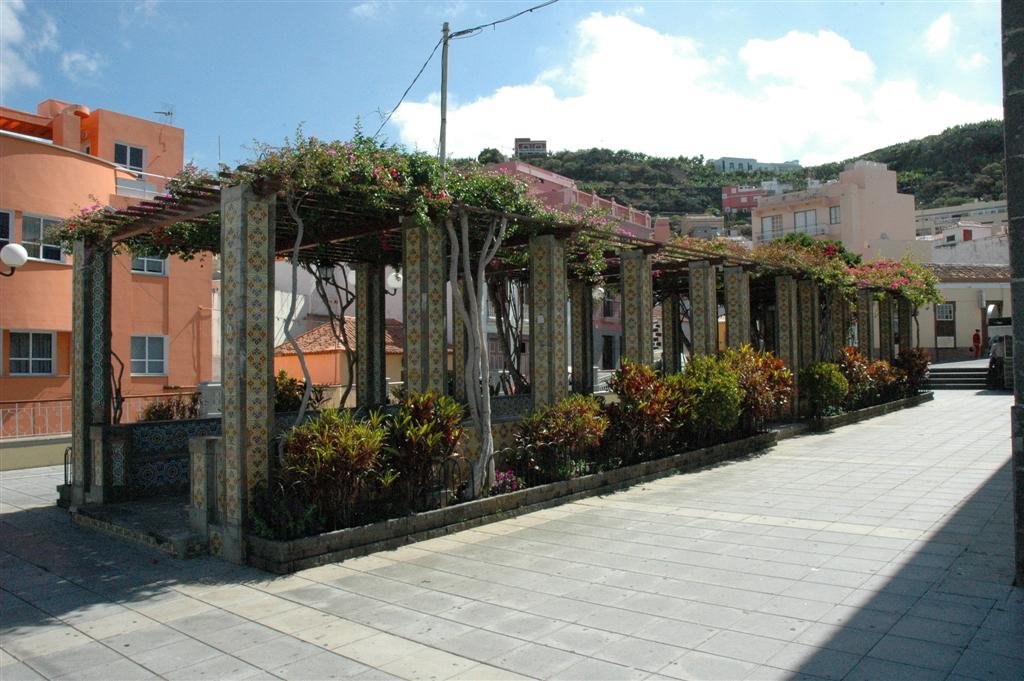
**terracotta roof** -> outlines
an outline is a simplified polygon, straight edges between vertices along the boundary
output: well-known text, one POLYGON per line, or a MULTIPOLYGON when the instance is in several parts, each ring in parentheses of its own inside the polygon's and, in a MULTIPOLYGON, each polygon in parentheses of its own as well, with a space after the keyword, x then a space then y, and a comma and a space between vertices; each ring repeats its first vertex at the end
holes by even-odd
MULTIPOLYGON (((303 353, 323 353, 339 351, 343 351, 343 345, 337 341, 331 330, 331 322, 327 321, 298 336, 296 340, 303 353)), ((385 354, 393 355, 403 353, 404 343, 404 330, 402 322, 394 319, 386 319, 384 332, 385 354)), ((351 348, 356 350, 356 325, 354 316, 346 316, 344 320, 351 348)), ((292 355, 296 354, 290 342, 286 341, 275 348, 275 355, 292 355)))
POLYGON ((1009 282, 1011 277, 1009 265, 997 264, 960 264, 929 263, 925 266, 930 268, 943 283, 962 282, 1009 282))

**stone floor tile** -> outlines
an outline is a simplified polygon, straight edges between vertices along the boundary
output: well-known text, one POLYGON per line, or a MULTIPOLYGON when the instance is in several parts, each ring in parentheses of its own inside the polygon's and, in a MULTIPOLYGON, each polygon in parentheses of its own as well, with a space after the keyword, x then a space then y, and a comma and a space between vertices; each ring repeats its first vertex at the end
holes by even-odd
POLYGON ((206 659, 194 664, 171 671, 163 675, 170 681, 204 681, 208 679, 212 681, 234 681, 248 678, 260 672, 261 670, 231 655, 223 654, 217 657, 206 659))
POLYGON ((71 675, 94 667, 107 666, 123 657, 110 648, 98 642, 92 641, 79 646, 37 656, 27 657, 23 661, 38 672, 49 678, 71 675))
POLYGON ((854 667, 843 681, 878 681, 885 680, 914 681, 945 681, 948 672, 908 665, 870 657, 865 657, 854 667))
POLYGON ((16 662, 0 668, 0 677, 5 681, 42 681, 47 678, 40 674, 26 664, 20 662, 16 662))
POLYGON ((843 679, 859 661, 863 656, 826 648, 818 648, 798 643, 788 643, 784 648, 770 658, 767 663, 770 666, 836 681, 843 679))
POLYGON ((985 651, 980 651, 968 648, 959 660, 954 668, 953 673, 975 679, 993 680, 1016 679, 1024 678, 1024 661, 1016 657, 1008 657, 985 651))
POLYGON ((90 638, 71 627, 66 625, 59 625, 38 633, 22 634, 16 635, 6 634, 3 639, 3 645, 6 650, 21 659, 49 654, 84 645, 91 642, 90 638))
POLYGON ((899 663, 950 672, 956 664, 962 652, 962 648, 931 642, 890 635, 886 635, 869 651, 868 656, 899 663))
POLYGON ((132 660, 157 674, 164 674, 188 666, 195 664, 205 659, 210 659, 223 655, 222 651, 192 639, 187 638, 181 641, 150 650, 138 651, 133 652, 130 656, 132 660))
POLYGON ((669 677, 686 681, 734 681, 738 679, 743 679, 753 671, 758 665, 752 663, 697 651, 690 651, 658 672, 660 676, 669 677))
POLYGON ((369 667, 331 652, 325 651, 297 660, 271 670, 274 676, 287 680, 302 681, 309 681, 314 679, 318 681, 327 681, 335 679, 347 679, 359 676, 371 670, 369 667))
POLYGON ((585 659, 557 673, 553 678, 566 681, 638 681, 650 677, 648 672, 621 665, 594 659, 585 659))
POLYGON ((161 678, 149 670, 131 660, 122 658, 106 664, 86 669, 78 669, 69 674, 63 676, 53 677, 55 681, 142 681, 155 680, 161 678))
POLYGON ((607 661, 653 673, 682 656, 687 649, 637 638, 625 637, 592 652, 592 656, 607 661))
MULTIPOLYGON (((529 681, 530 677, 525 676, 503 669, 489 665, 479 664, 449 678, 453 681, 529 681)), ((360 676, 360 681, 368 677, 360 676)))
POLYGON ((728 628, 734 631, 784 640, 792 640, 813 624, 805 620, 764 613, 753 612, 742 617, 728 628))
POLYGON ((754 663, 763 664, 785 646, 785 641, 756 635, 730 631, 724 631, 717 634, 698 647, 699 651, 754 663))
MULTIPOLYGON (((485 662, 522 645, 526 642, 522 639, 480 629, 473 629, 454 637, 449 638, 435 645, 435 647, 466 658, 485 662)), ((543 640, 548 641, 552 637, 550 635, 543 640)))
POLYGON ((412 681, 443 681, 477 666, 480 663, 447 652, 434 649, 429 649, 422 652, 401 658, 380 666, 381 671, 412 681))
POLYGON ((966 646, 978 631, 973 627, 966 625, 923 618, 907 615, 902 618, 889 630, 888 634, 962 647, 966 646))
POLYGON ((343 619, 336 619, 330 622, 292 633, 293 637, 329 650, 333 650, 347 644, 379 634, 380 630, 343 619))
POLYGON ((166 626, 153 623, 149 626, 144 626, 127 633, 120 634, 103 639, 104 644, 124 655, 131 656, 138 652, 149 650, 185 640, 186 636, 178 631, 166 626))
POLYGON ((372 667, 380 667, 392 661, 426 651, 427 647, 387 633, 381 633, 346 644, 334 649, 334 652, 372 667))
POLYGON ((533 643, 527 643, 519 647, 495 657, 490 664, 510 670, 534 678, 544 679, 556 677, 561 671, 588 658, 565 651, 533 643))

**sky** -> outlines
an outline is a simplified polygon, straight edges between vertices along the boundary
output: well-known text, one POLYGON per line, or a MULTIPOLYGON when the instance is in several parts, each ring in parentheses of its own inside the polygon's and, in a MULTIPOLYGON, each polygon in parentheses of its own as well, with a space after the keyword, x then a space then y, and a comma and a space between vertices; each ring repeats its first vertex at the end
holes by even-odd
MULTIPOLYGON (((842 2, 588 2, 564 0, 449 44, 447 152, 453 157, 474 157, 486 146, 510 153, 516 136, 547 140, 549 151, 602 147, 635 151, 656 156, 753 157, 765 162, 798 159, 805 164, 838 161, 893 143, 937 133, 950 126, 1002 116, 998 1, 842 2)), ((499 19, 541 2, 367 0, 307 2, 200 2, 157 0, 122 2, 0 0, 0 105, 31 111, 47 97, 164 121, 162 111, 173 110, 173 123, 186 130, 186 158, 206 168, 242 163, 253 156, 254 142, 279 144, 298 130, 325 139, 348 139, 357 127, 373 136, 439 41, 444 20, 456 31, 499 19)), ((378 136, 382 140, 435 154, 439 146, 440 48, 378 136)))

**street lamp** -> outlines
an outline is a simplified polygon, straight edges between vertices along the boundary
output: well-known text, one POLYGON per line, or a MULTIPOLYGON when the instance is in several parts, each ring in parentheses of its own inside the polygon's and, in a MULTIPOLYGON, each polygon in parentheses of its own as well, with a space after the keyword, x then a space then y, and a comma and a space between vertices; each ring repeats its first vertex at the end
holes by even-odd
POLYGON ((28 255, 26 250, 22 245, 14 243, 9 243, 0 250, 0 260, 11 269, 9 272, 0 272, 0 276, 12 276, 16 269, 24 265, 28 259, 28 255))

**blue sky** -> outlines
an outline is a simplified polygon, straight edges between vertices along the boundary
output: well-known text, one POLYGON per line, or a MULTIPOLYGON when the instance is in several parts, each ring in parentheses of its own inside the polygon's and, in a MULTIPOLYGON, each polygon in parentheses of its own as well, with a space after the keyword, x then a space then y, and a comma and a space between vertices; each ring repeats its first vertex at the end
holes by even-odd
MULTIPOLYGON (((750 156, 769 161, 797 158, 807 163, 839 160, 883 145, 938 132, 951 125, 1002 116, 998 2, 562 2, 450 44, 449 151, 456 156, 474 156, 486 145, 510 151, 514 136, 547 139, 551 150, 604 146, 661 155, 750 156)), ((306 133, 327 138, 350 136, 357 118, 371 134, 398 99, 439 38, 441 22, 449 20, 454 31, 497 19, 540 2, 399 1, 309 2, 43 2, 0 0, 0 100, 4 105, 33 111, 39 101, 51 97, 155 119, 155 112, 174 106, 174 123, 186 129, 186 155, 207 168, 220 160, 231 165, 249 158, 252 140, 278 143, 302 124, 306 133)), ((435 152, 438 134, 439 52, 381 135, 412 148, 435 152)))

